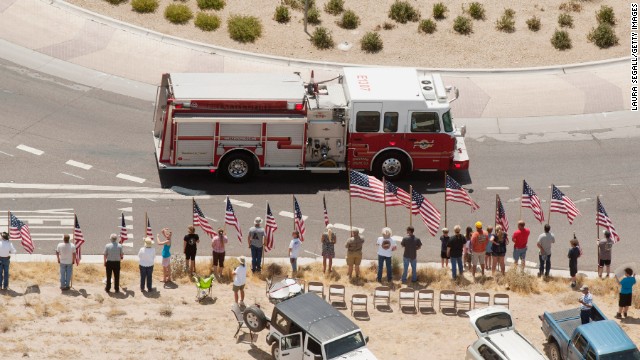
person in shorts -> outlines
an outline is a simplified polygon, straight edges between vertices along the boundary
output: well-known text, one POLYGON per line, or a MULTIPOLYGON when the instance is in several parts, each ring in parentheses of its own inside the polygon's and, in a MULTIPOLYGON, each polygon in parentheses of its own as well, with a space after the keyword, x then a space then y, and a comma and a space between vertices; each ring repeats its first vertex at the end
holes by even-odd
POLYGON ((492 226, 488 226, 487 228, 488 238, 487 244, 485 250, 485 267, 488 271, 492 269, 492 246, 495 235, 492 230, 494 230, 492 226))
POLYGON ((512 238, 514 246, 513 254, 514 262, 514 266, 518 266, 519 261, 521 260, 521 268, 523 273, 526 265, 526 256, 528 239, 530 234, 530 229, 525 227, 525 223, 522 219, 518 223, 518 229, 513 234, 512 238))
POLYGON ((183 249, 185 255, 187 268, 190 273, 193 274, 195 273, 195 259, 197 251, 197 245, 199 242, 199 236, 195 232, 195 227, 191 225, 187 227, 188 233, 184 236, 183 249))
POLYGON ((576 277, 578 270, 578 258, 582 255, 579 247, 579 243, 577 239, 574 234, 574 238, 570 242, 571 248, 568 253, 569 262, 569 266, 571 279, 571 287, 574 288, 576 287, 576 277))
POLYGON ((632 303, 633 294, 632 293, 633 286, 637 283, 632 268, 624 268, 624 278, 620 279, 616 279, 621 286, 619 297, 619 310, 614 318, 622 319, 622 313, 626 319, 628 315, 628 310, 632 303))
POLYGON ((494 276, 497 268, 503 276, 505 273, 505 255, 507 251, 507 246, 509 242, 507 234, 503 229, 501 225, 497 225, 495 231, 495 235, 492 240, 492 276, 494 276))
POLYGON ((606 277, 608 278, 610 275, 610 267, 612 255, 612 249, 614 242, 612 238, 609 230, 603 230, 604 238, 597 240, 598 252, 598 274, 601 279, 602 277, 604 267, 606 267, 606 277))
POLYGON ((162 255, 163 277, 163 282, 166 283, 171 282, 171 270, 170 261, 171 255, 170 251, 171 243, 172 231, 168 228, 163 228, 161 232, 165 240, 160 241, 160 237, 159 233, 156 237, 157 244, 163 246, 161 254, 162 255))
POLYGON ((481 270, 482 276, 486 275, 485 274, 485 254, 487 246, 488 240, 488 232, 483 229, 483 224, 479 221, 475 223, 476 231, 472 235, 471 239, 472 259, 472 277, 475 279, 476 270, 479 263, 481 270))
POLYGON ((297 262, 301 246, 301 241, 299 238, 299 231, 292 231, 292 239, 289 245, 289 255, 290 261, 292 268, 292 272, 294 276, 297 271, 297 262))
POLYGON ((356 277, 360 277, 360 272, 359 267, 361 263, 362 257, 362 252, 364 240, 360 235, 359 229, 351 228, 351 237, 347 241, 345 246, 347 250, 346 261, 348 268, 348 277, 351 278, 353 269, 355 265, 355 271, 356 277))
POLYGON ((443 228, 442 231, 443 235, 440 237, 441 245, 441 267, 444 268, 448 268, 449 264, 449 260, 450 258, 447 253, 447 246, 450 239, 449 235, 449 231, 447 228, 443 228))
POLYGON ((234 277, 233 284, 233 288, 235 303, 239 305, 240 307, 244 307, 244 291, 246 280, 246 274, 245 257, 241 256, 236 259, 239 261, 239 265, 234 269, 233 273, 234 277))
POLYGON ((228 238, 225 236, 223 228, 218 228, 217 233, 212 239, 212 261, 213 271, 217 279, 221 279, 224 267, 225 251, 225 246, 228 242, 228 238))

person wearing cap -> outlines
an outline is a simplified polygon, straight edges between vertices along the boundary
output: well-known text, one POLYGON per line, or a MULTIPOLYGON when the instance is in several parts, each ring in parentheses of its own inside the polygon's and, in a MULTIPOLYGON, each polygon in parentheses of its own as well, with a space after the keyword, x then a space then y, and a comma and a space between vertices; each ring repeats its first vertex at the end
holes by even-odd
POLYGON ((551 259, 551 250, 552 246, 555 242, 555 238, 554 234, 550 232, 551 228, 549 224, 544 224, 544 232, 538 238, 537 242, 537 246, 539 250, 539 268, 538 277, 540 277, 544 274, 545 277, 549 277, 550 270, 551 266, 550 257, 551 259))
POLYGON ((411 225, 406 228, 407 234, 401 241, 401 245, 404 249, 403 258, 403 271, 402 275, 401 280, 403 284, 407 282, 408 271, 409 265, 411 265, 412 273, 412 282, 414 283, 418 281, 417 274, 417 251, 421 249, 422 244, 421 240, 414 235, 414 229, 411 225))
POLYGON ((289 245, 289 255, 290 261, 292 268, 292 273, 294 276, 297 271, 297 261, 299 254, 302 242, 299 238, 299 233, 296 229, 292 233, 292 239, 289 245))
POLYGON ((248 236, 249 247, 251 251, 252 262, 251 267, 252 272, 261 272, 263 250, 265 235, 265 231, 261 226, 262 220, 259 216, 254 221, 254 226, 250 228, 248 236))
POLYGON ((628 315, 628 310, 632 303, 633 296, 632 291, 633 287, 636 283, 635 275, 632 268, 628 267, 624 269, 624 278, 620 279, 616 278, 621 287, 619 294, 619 310, 615 317, 618 319, 622 319, 622 313, 626 319, 628 315))
POLYGON ((593 306, 593 300, 592 295, 589 291, 589 286, 583 285, 580 289, 583 295, 578 299, 579 303, 581 304, 580 308, 580 312, 581 324, 586 324, 590 322, 592 308, 593 306))
POLYGON ((328 224, 326 227, 326 231, 322 234, 321 239, 323 263, 323 273, 327 273, 327 261, 328 263, 328 272, 331 273, 332 267, 332 260, 335 256, 335 244, 337 241, 335 232, 332 224, 328 224))
POLYGON ((70 243, 70 237, 67 233, 63 237, 63 242, 58 244, 56 250, 57 261, 60 266, 60 289, 64 291, 70 289, 70 284, 72 277, 73 269, 73 265, 76 259, 76 249, 75 245, 70 243))
POLYGON ((241 256, 236 259, 239 261, 239 265, 234 269, 233 273, 234 277, 233 284, 233 288, 235 303, 240 305, 242 308, 244 305, 244 289, 246 281, 246 267, 245 263, 246 261, 244 256, 241 256))
POLYGON ((483 277, 485 273, 485 262, 484 258, 488 241, 488 232, 482 229, 483 225, 479 220, 475 224, 476 230, 471 237, 472 261, 472 265, 471 269, 472 273, 472 277, 475 279, 476 270, 478 264, 480 264, 482 275, 483 277))
POLYGON ((454 236, 450 238, 450 239, 447 245, 447 255, 451 261, 452 277, 455 281, 458 275, 457 270, 459 269, 461 275, 463 271, 463 263, 462 258, 464 249, 466 246, 466 240, 465 236, 461 234, 461 229, 460 225, 456 225, 453 230, 454 230, 454 236))
POLYGON ((600 278, 602 278, 603 268, 606 267, 606 277, 608 278, 610 275, 610 267, 612 255, 612 249, 614 242, 612 238, 609 230, 603 230, 604 239, 597 239, 598 253, 598 274, 600 278))
POLYGON ((440 237, 441 245, 441 267, 444 268, 448 268, 449 262, 449 256, 447 255, 447 251, 448 243, 450 239, 449 235, 449 231, 447 228, 443 228, 442 231, 443 235, 440 237))
POLYGON ((153 239, 150 237, 145 237, 144 242, 144 246, 139 250, 138 255, 139 259, 140 281, 140 289, 143 293, 145 290, 145 285, 149 292, 153 291, 152 282, 152 277, 156 252, 153 239))
POLYGON ((9 235, 6 231, 1 234, 2 241, 0 241, 0 285, 2 290, 7 290, 9 282, 9 276, 10 258, 11 254, 16 254, 16 250, 12 244, 9 239, 9 235))
POLYGON ((518 223, 518 228, 513 234, 512 238, 514 246, 513 256, 514 260, 514 266, 517 267, 520 260, 522 261, 521 266, 522 271, 524 271, 526 264, 526 256, 528 239, 530 234, 530 229, 525 227, 525 223, 522 219, 518 223))
POLYGON ((106 293, 110 292, 112 281, 112 276, 114 279, 114 288, 116 293, 119 293, 119 284, 121 264, 124 254, 122 245, 117 242, 118 236, 114 233, 110 235, 110 243, 105 246, 104 255, 104 264, 106 271, 107 280, 105 289, 106 293))
POLYGON ((195 233, 195 228, 193 225, 189 225, 187 228, 188 233, 184 236, 183 247, 183 251, 185 255, 186 261, 186 265, 191 274, 194 274, 196 269, 195 265, 195 261, 197 250, 197 245, 199 242, 199 235, 195 233))
POLYGON ((362 257, 362 252, 364 240, 360 235, 360 231, 356 228, 351 228, 351 237, 346 241, 345 247, 347 250, 346 261, 348 268, 348 277, 351 278, 353 269, 355 266, 355 271, 356 277, 360 277, 360 272, 359 267, 361 263, 362 257))
POLYGON ((157 244, 163 246, 161 254, 162 258, 163 274, 163 282, 166 283, 171 282, 171 261, 170 263, 171 255, 170 249, 171 247, 171 243, 172 231, 168 228, 163 228, 161 232, 165 239, 166 240, 161 241, 159 235, 157 235, 156 240, 157 244))
POLYGON ((212 253, 213 271, 215 275, 219 279, 221 279, 224 267, 224 263, 226 252, 225 246, 228 242, 228 238, 224 233, 224 228, 217 228, 217 234, 213 237, 211 245, 212 247, 212 253))

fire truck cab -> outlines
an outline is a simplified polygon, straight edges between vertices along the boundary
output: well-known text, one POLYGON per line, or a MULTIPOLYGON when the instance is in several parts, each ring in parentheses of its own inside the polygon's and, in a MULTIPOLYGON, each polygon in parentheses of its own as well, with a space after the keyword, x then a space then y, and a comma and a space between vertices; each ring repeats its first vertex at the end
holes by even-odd
POLYGON ((365 170, 394 181, 412 171, 439 171, 468 168, 469 160, 464 141, 464 128, 454 127, 449 104, 458 97, 450 98, 451 88, 445 88, 440 76, 406 68, 345 68, 341 76, 327 81, 315 82, 312 73, 310 81, 305 83, 298 74, 164 73, 158 92, 154 117, 155 125, 153 133, 157 161, 160 169, 205 169, 219 172, 232 182, 247 181, 256 170, 306 170, 314 172, 336 172, 348 169, 365 170))

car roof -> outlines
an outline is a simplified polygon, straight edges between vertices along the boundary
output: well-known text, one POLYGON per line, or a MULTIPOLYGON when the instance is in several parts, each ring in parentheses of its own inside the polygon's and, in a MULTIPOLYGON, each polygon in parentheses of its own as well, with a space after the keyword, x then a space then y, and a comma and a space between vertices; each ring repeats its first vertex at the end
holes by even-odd
POLYGON ((520 334, 516 331, 504 331, 494 334, 492 334, 484 338, 498 349, 502 350, 501 353, 508 359, 529 360, 544 360, 545 358, 539 351, 520 334))
POLYGON ((604 320, 582 325, 580 328, 584 337, 598 354, 607 354, 625 350, 634 349, 635 345, 621 327, 614 320, 604 320))
POLYGON ((277 304, 275 308, 301 328, 310 336, 322 343, 353 331, 359 329, 357 325, 317 295, 313 293, 306 293, 277 304))

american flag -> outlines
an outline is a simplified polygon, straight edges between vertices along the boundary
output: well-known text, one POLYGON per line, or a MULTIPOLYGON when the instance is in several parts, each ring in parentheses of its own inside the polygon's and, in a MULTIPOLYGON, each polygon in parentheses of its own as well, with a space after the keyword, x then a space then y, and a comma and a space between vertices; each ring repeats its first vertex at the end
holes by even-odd
POLYGON ((433 236, 437 234, 441 218, 441 214, 424 196, 412 189, 412 213, 417 214, 419 213, 428 229, 429 233, 433 236))
POLYGON ((121 217, 120 236, 120 244, 124 243, 127 239, 128 240, 127 228, 126 227, 125 218, 123 213, 121 213, 121 217))
POLYGON ((327 209, 325 196, 323 194, 323 198, 324 216, 324 221, 325 227, 330 223, 328 215, 328 213, 327 209))
POLYGON ((384 203, 384 187, 382 182, 374 177, 352 170, 350 170, 350 196, 362 198, 376 202, 384 203))
POLYGON ((304 242, 304 235, 306 231, 305 226, 305 225, 302 213, 296 198, 295 199, 295 195, 293 198, 294 202, 294 229, 298 231, 299 232, 300 240, 304 242))
POLYGON ((193 205, 193 227, 198 226, 207 234, 211 237, 213 237, 215 233, 196 201, 192 199, 193 205))
POLYGON ((75 219, 74 230, 74 236, 73 234, 75 249, 76 247, 76 257, 75 261, 77 266, 79 265, 81 258, 81 248, 85 241, 82 230, 81 230, 77 217, 77 215, 74 215, 75 219))
POLYGON ((497 196, 496 205, 496 216, 495 221, 496 225, 500 225, 505 233, 508 233, 509 229, 509 225, 503 205, 499 196, 497 196))
POLYGON ((464 203, 472 207, 472 211, 479 209, 479 205, 471 199, 467 191, 460 186, 461 185, 448 175, 446 175, 445 201, 451 201, 464 203))
POLYGON ((550 206, 550 212, 555 212, 563 214, 567 214, 566 215, 571 225, 576 216, 580 215, 580 212, 577 208, 574 202, 563 193, 554 185, 552 185, 552 194, 550 206))
POLYGON ((385 206, 404 206, 409 208, 412 200, 411 195, 402 189, 387 181, 384 181, 385 189, 385 206))
POLYGON ((523 190, 521 203, 521 207, 526 208, 530 208, 533 212, 535 217, 540 223, 544 223, 544 216, 540 200, 536 194, 531 187, 527 184, 525 180, 523 180, 523 190))
POLYGON ((621 240, 612 223, 603 205, 599 198, 597 200, 597 214, 596 223, 598 226, 602 226, 611 232, 611 237, 614 242, 617 242, 621 240))
POLYGON ((267 204, 266 215, 265 236, 266 240, 265 241, 265 251, 268 252, 273 248, 274 244, 274 234, 278 227, 275 219, 268 203, 267 204))
POLYGON ((24 223, 11 213, 9 211, 10 219, 10 225, 9 229, 10 235, 10 239, 15 240, 21 239, 21 244, 25 250, 30 254, 32 254, 35 248, 31 237, 29 228, 28 224, 24 223))
POLYGON ((146 219, 147 219, 146 228, 146 236, 152 238, 153 238, 153 234, 152 229, 150 224, 150 220, 147 216, 146 219))
POLYGON ((239 222, 235 214, 234 210, 230 201, 229 197, 228 195, 226 200, 225 219, 225 224, 234 227, 236 231, 238 240, 242 243, 242 233, 239 222))

